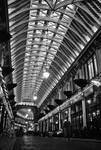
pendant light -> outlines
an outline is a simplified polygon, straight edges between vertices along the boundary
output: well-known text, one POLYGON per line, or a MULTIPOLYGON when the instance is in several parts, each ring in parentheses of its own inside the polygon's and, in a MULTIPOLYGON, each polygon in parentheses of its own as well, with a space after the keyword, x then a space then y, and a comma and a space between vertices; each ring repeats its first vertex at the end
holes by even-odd
POLYGON ((48 71, 45 71, 43 74, 43 78, 46 78, 46 80, 49 76, 50 75, 48 71))
POLYGON ((45 67, 43 73, 43 78, 47 79, 48 78, 50 74, 48 70, 47 60, 48 48, 47 49, 48 41, 48 28, 46 31, 46 56, 44 66, 45 67))
POLYGON ((34 102, 35 101, 37 100, 37 96, 35 94, 33 97, 34 102))

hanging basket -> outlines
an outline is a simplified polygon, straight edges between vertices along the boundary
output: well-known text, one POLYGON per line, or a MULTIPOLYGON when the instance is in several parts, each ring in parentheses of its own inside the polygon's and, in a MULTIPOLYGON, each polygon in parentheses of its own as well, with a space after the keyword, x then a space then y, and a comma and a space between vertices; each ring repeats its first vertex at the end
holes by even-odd
POLYGON ((66 97, 69 98, 73 95, 72 91, 64 91, 64 95, 68 96, 66 97))
POLYGON ((55 102, 59 105, 61 105, 63 102, 63 100, 57 99, 55 99, 55 102))
POLYGON ((4 77, 8 75, 14 71, 14 68, 13 68, 9 66, 4 66, 6 67, 2 67, 2 74, 4 77))
POLYGON ((12 84, 7 84, 7 88, 9 91, 16 87, 17 85, 17 83, 10 83, 12 84))
POLYGON ((0 30, 0 43, 1 43, 9 41, 12 36, 5 30, 0 30))
POLYGON ((88 84, 88 80, 84 79, 76 79, 75 78, 74 83, 81 88, 83 88, 88 84))

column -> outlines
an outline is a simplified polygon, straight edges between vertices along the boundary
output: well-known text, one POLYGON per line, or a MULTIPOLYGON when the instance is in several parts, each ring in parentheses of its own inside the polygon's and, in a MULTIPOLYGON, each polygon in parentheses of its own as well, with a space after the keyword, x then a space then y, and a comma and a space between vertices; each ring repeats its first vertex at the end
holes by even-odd
POLYGON ((45 133, 45 120, 43 120, 43 133, 45 133))
POLYGON ((52 131, 54 131, 54 117, 52 115, 52 131))
POLYGON ((68 110, 68 118, 71 123, 71 107, 69 107, 68 110))
POLYGON ((59 97, 57 98, 62 99, 62 95, 61 92, 62 92, 60 88, 58 92, 60 93, 58 93, 59 97))
POLYGON ((7 111, 5 109, 4 121, 5 119, 4 124, 4 128, 6 131, 7 121, 7 111))
POLYGON ((47 133, 49 130, 49 122, 47 118, 47 133))
POLYGON ((61 130, 61 112, 59 112, 59 130, 61 130))
POLYGON ((82 106, 83 118, 83 127, 86 127, 87 126, 86 117, 86 107, 85 98, 83 98, 82 102, 82 106))
MULTIPOLYGON (((61 114, 59 109, 59 117, 58 115, 59 121, 58 119, 59 123, 59 130, 61 130, 61 114)), ((62 99, 62 89, 59 89, 59 99, 62 99)))

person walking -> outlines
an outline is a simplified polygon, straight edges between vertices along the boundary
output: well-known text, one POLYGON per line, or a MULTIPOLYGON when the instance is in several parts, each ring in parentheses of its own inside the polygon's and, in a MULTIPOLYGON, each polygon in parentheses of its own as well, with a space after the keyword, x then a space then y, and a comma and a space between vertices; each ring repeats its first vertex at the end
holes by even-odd
POLYGON ((68 141, 70 141, 71 133, 71 124, 69 120, 68 121, 68 117, 66 117, 66 119, 64 121, 63 127, 64 137, 68 139, 68 141))

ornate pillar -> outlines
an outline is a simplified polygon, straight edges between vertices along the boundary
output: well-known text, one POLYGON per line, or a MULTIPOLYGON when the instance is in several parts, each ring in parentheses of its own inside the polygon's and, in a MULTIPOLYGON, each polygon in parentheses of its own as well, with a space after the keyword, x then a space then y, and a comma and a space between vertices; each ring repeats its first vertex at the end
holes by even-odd
POLYGON ((52 116, 52 131, 54 131, 54 116, 52 116))
POLYGON ((68 110, 68 118, 71 123, 71 107, 69 107, 68 110))
POLYGON ((49 121, 47 117, 47 133, 49 130, 49 121))
POLYGON ((61 112, 59 112, 59 130, 61 130, 61 112))
POLYGON ((83 119, 83 127, 86 127, 87 126, 87 122, 86 111, 86 105, 84 96, 83 95, 82 103, 82 107, 83 119))
POLYGON ((4 118, 4 128, 6 131, 7 127, 6 129, 7 125, 7 111, 5 109, 4 118))

